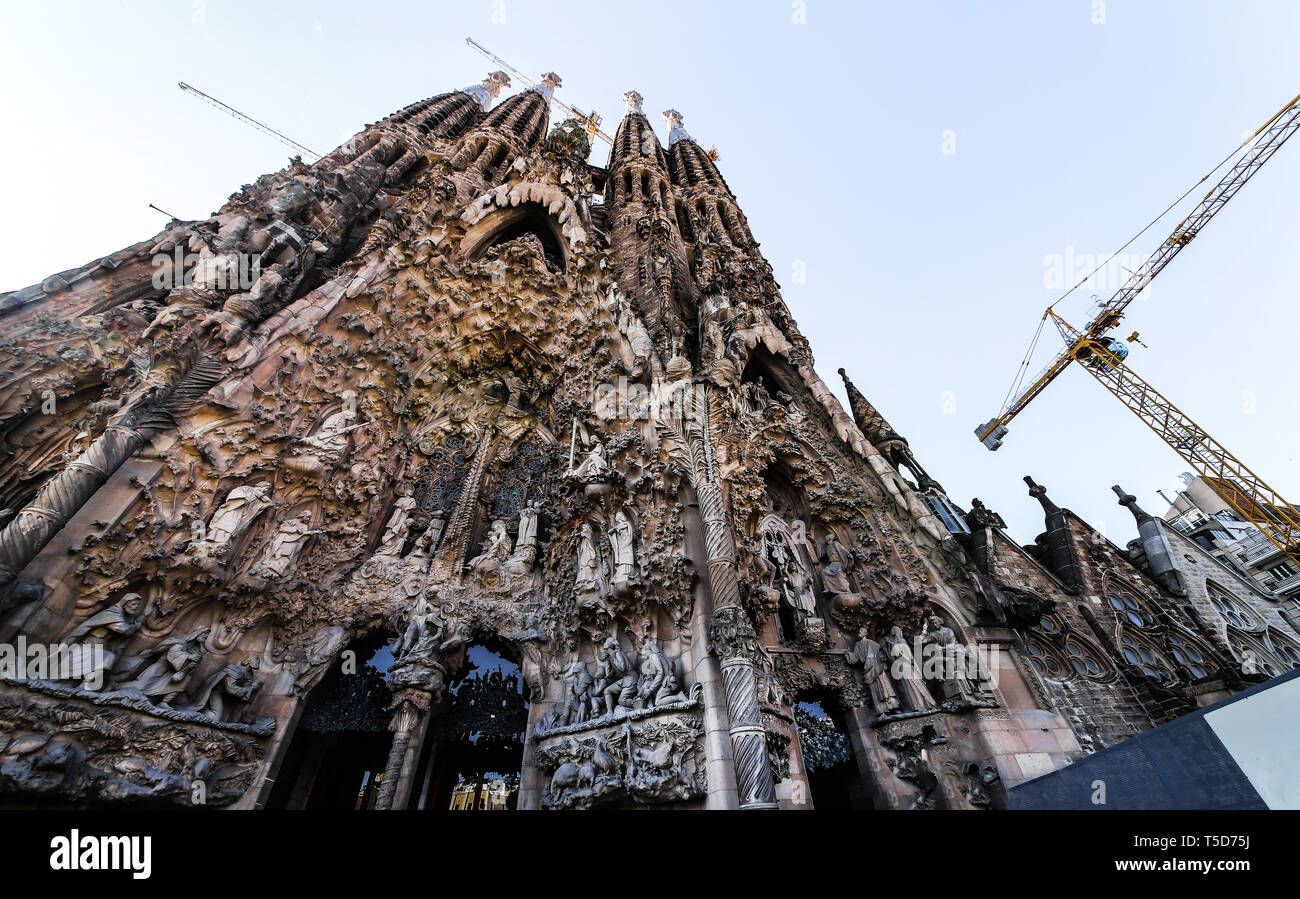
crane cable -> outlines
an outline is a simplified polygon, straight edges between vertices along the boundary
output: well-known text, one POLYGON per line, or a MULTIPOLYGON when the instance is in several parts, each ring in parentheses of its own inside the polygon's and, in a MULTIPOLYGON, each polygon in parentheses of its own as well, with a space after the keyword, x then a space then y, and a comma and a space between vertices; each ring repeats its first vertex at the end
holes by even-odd
MULTIPOLYGON (((1246 149, 1251 142, 1286 110, 1280 111, 1227 155, 1224 159, 1122 245, 1116 252, 1099 263, 1095 268, 1059 297, 1051 306, 1059 304, 1102 269, 1110 260, 1121 253, 1183 201, 1210 177, 1220 170, 1234 157, 1246 149)), ((1004 413, 1023 383, 1032 355, 1035 351, 1048 315, 1044 313, 1024 358, 1005 396, 1001 409, 1004 413)))

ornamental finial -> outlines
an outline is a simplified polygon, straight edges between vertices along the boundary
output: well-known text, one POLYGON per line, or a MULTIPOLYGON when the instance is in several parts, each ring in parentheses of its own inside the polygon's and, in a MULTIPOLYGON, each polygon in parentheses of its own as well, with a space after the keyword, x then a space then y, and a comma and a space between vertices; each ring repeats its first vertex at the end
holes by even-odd
POLYGON ((501 71, 493 71, 480 83, 464 88, 462 92, 468 94, 476 99, 486 112, 504 87, 508 87, 511 82, 509 76, 501 71))
POLYGON ((562 86, 562 81, 560 77, 553 72, 546 72, 541 77, 541 82, 529 89, 541 94, 549 101, 551 100, 555 89, 562 86))
POLYGON ((668 143, 669 147, 673 146, 678 140, 683 139, 691 140, 691 138, 682 125, 683 118, 682 114, 674 109, 669 109, 664 111, 662 115, 670 130, 668 143))

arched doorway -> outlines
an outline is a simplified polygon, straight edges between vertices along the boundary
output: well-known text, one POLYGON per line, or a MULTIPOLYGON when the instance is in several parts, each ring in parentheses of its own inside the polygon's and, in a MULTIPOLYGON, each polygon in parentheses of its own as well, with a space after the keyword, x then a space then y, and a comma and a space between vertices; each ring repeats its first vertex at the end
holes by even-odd
POLYGON ((352 644, 309 695, 267 802, 267 808, 296 809, 359 810, 373 808, 393 738, 388 729, 390 692, 384 676, 393 661, 388 635, 380 635, 352 644))
POLYGON ((854 756, 844 717, 838 705, 832 698, 817 694, 802 695, 794 706, 795 725, 806 775, 808 780, 811 803, 814 810, 860 810, 874 807, 868 791, 864 787, 854 756))
POLYGON ((466 651, 466 664, 449 685, 446 697, 433 714, 421 759, 423 781, 413 800, 413 807, 429 810, 512 810, 517 807, 528 708, 522 674, 507 646, 494 642, 472 644, 466 651))

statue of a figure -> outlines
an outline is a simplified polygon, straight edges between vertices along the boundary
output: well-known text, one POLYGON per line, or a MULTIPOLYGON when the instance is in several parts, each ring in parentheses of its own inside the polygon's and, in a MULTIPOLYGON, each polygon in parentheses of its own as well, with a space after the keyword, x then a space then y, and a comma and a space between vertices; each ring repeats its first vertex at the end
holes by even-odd
POLYGON ((511 555, 509 567, 514 571, 523 572, 531 571, 537 555, 538 521, 540 510, 540 502, 535 500, 526 504, 521 510, 513 554, 511 555))
POLYGON ((837 595, 853 593, 847 574, 840 563, 832 560, 821 569, 821 578, 824 590, 829 593, 837 595))
POLYGON ((599 440, 595 440, 586 457, 571 474, 575 477, 584 480, 593 481, 598 480, 609 472, 609 464, 605 456, 605 449, 603 443, 599 440))
POLYGON ((322 532, 310 529, 307 519, 295 517, 284 521, 274 533, 264 554, 252 570, 252 574, 270 579, 277 579, 286 576, 292 569, 298 553, 311 536, 322 532))
POLYGON ((664 682, 666 675, 672 670, 671 661, 661 654, 655 641, 647 640, 642 649, 639 677, 635 703, 635 708, 642 709, 656 704, 656 698, 664 682))
POLYGON ((885 641, 885 645, 890 661, 890 674, 897 687, 897 691, 907 711, 925 711, 935 707, 934 701, 925 684, 920 671, 900 627, 893 626, 885 641))
POLYGON ((613 582, 617 585, 626 583, 631 580, 635 566, 633 543, 633 528, 624 510, 619 509, 616 513, 607 535, 611 550, 611 557, 614 569, 613 582))
POLYGON ((656 640, 647 640, 643 647, 640 674, 637 691, 636 708, 654 707, 667 703, 687 699, 679 690, 673 662, 660 648, 656 640))
POLYGON ((620 647, 616 639, 611 636, 606 639, 598 656, 605 668, 606 675, 603 693, 604 708, 606 713, 617 715, 620 709, 627 710, 633 708, 637 692, 638 678, 632 661, 620 647))
POLYGON ((580 605, 599 604, 602 600, 600 580, 600 560, 593 530, 590 523, 584 523, 579 542, 577 558, 577 570, 575 588, 580 605))
POLYGON ((404 547, 411 523, 411 514, 417 503, 415 499, 408 494, 400 497, 396 502, 375 555, 394 558, 399 557, 404 547))
POLYGON ((815 599, 810 578, 799 558, 795 555, 788 563, 785 573, 785 581, 787 600, 793 608, 810 617, 816 615, 815 599))
POLYGON ((509 557, 511 549, 511 541, 504 521, 498 519, 492 522, 489 532, 482 545, 482 552, 467 563, 468 569, 481 581, 486 577, 499 573, 502 563, 509 557))
POLYGON ((138 692, 154 705, 161 708, 171 708, 170 702, 185 689, 187 680, 204 655, 204 645, 210 634, 210 627, 203 627, 190 634, 171 636, 163 639, 131 661, 130 668, 137 671, 140 664, 148 663, 145 668, 129 680, 115 685, 113 691, 138 692))
POLYGON ((826 560, 826 565, 822 570, 822 586, 828 593, 838 595, 853 594, 853 583, 849 581, 849 570, 853 568, 853 554, 836 536, 834 531, 829 531, 822 545, 822 559, 826 560))
POLYGON ((294 677, 292 690, 294 695, 299 696, 303 695, 314 686, 324 676, 327 666, 348 641, 349 631, 343 626, 336 624, 330 624, 317 629, 312 636, 306 648, 294 653, 287 666, 294 677))
POLYGON ((103 689, 117 659, 117 652, 142 626, 145 616, 145 603, 139 593, 127 593, 119 602, 90 616, 65 636, 61 642, 68 646, 65 657, 69 665, 68 670, 76 676, 82 689, 96 691, 103 689))
POLYGON ((634 358, 633 367, 630 374, 634 378, 640 377, 644 372, 647 364, 653 352, 653 344, 648 332, 638 316, 629 309, 621 309, 618 321, 620 328, 623 332, 632 350, 634 358))
POLYGON ((244 485, 231 490, 223 504, 214 512, 208 524, 205 538, 196 548, 200 554, 212 557, 224 552, 251 524, 258 515, 271 505, 270 496, 271 484, 265 482, 255 485, 244 485))
POLYGON ((591 704, 594 680, 585 663, 577 659, 563 675, 566 689, 566 705, 563 723, 568 726, 586 721, 592 713, 591 704))
POLYGON ((316 434, 299 440, 304 452, 285 461, 290 467, 313 475, 323 475, 338 463, 346 449, 349 432, 361 427, 361 423, 351 424, 358 414, 352 409, 346 408, 327 417, 316 434))
POLYGON ((392 653, 395 660, 400 659, 413 650, 415 646, 421 642, 426 631, 431 628, 437 629, 438 625, 435 617, 438 611, 422 592, 416 601, 409 621, 406 628, 393 645, 392 653))
POLYGON ((869 690, 875 712, 880 715, 889 714, 899 709, 899 699, 888 675, 885 653, 877 642, 869 637, 867 629, 863 628, 858 631, 858 640, 848 654, 849 663, 862 665, 864 680, 869 690))
POLYGON ((830 563, 839 565, 846 573, 851 569, 853 564, 851 550, 838 540, 835 533, 831 531, 826 536, 823 545, 824 558, 830 563))
POLYGON ((726 343, 719 321, 711 319, 705 323, 703 333, 703 358, 710 361, 716 361, 722 359, 726 354, 726 343))
POLYGON ((235 720, 235 712, 241 704, 249 702, 262 684, 255 673, 260 667, 260 656, 252 655, 240 663, 227 665, 209 675, 193 694, 188 710, 195 712, 212 721, 227 722, 235 720))
POLYGON ((531 548, 535 549, 538 535, 538 521, 540 510, 540 502, 535 500, 526 504, 521 511, 515 548, 516 553, 520 553, 525 548, 531 548))
POLYGON ((972 701, 978 691, 967 675, 969 658, 967 646, 959 641, 953 629, 947 626, 939 616, 932 614, 927 619, 928 628, 927 641, 930 645, 936 646, 942 655, 943 663, 943 683, 944 699, 956 699, 960 701, 972 701))
POLYGON ((446 512, 439 510, 433 513, 423 534, 418 538, 408 558, 409 562, 420 563, 426 561, 432 556, 440 541, 446 524, 446 512))

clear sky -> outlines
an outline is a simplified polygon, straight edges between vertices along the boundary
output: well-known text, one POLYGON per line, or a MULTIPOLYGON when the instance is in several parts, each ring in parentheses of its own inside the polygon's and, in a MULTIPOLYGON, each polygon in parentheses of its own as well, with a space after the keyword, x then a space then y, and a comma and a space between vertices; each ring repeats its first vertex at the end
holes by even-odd
MULTIPOLYGON (((1040 511, 1020 480, 1027 472, 1122 546, 1136 530, 1108 489, 1118 481, 1158 514, 1157 487, 1176 488, 1183 462, 1087 374, 1070 370, 1021 416, 997 454, 980 447, 971 429, 996 413, 1044 308, 1062 291, 1050 288, 1053 259, 1112 253, 1300 90, 1300 3, 1136 0, 993 2, 544 2, 513 0, 408 3, 114 2, 7 4, 0 17, 0 91, 6 124, 0 167, 6 173, 0 231, 0 290, 15 289, 150 236, 167 223, 150 202, 181 218, 206 217, 241 185, 285 164, 287 148, 178 90, 184 80, 324 153, 366 125, 417 99, 476 82, 494 67, 463 43, 469 34, 530 75, 553 69, 565 80, 558 96, 617 125, 623 91, 637 88, 655 125, 660 110, 674 106, 701 145, 718 147, 721 167, 815 352, 819 373, 843 397, 836 369, 842 365, 915 450, 921 462, 962 506, 977 495, 1006 518, 1022 543, 1042 529, 1040 511)), ((1283 148, 1132 308, 1123 335, 1136 328, 1150 348, 1133 347, 1132 365, 1293 501, 1299 497, 1296 376, 1300 138, 1283 148)), ((1108 297, 1117 283, 1080 291, 1057 309, 1082 326, 1090 293, 1108 297)), ((1148 232, 1130 251, 1149 254, 1179 221, 1174 216, 1148 232)))

